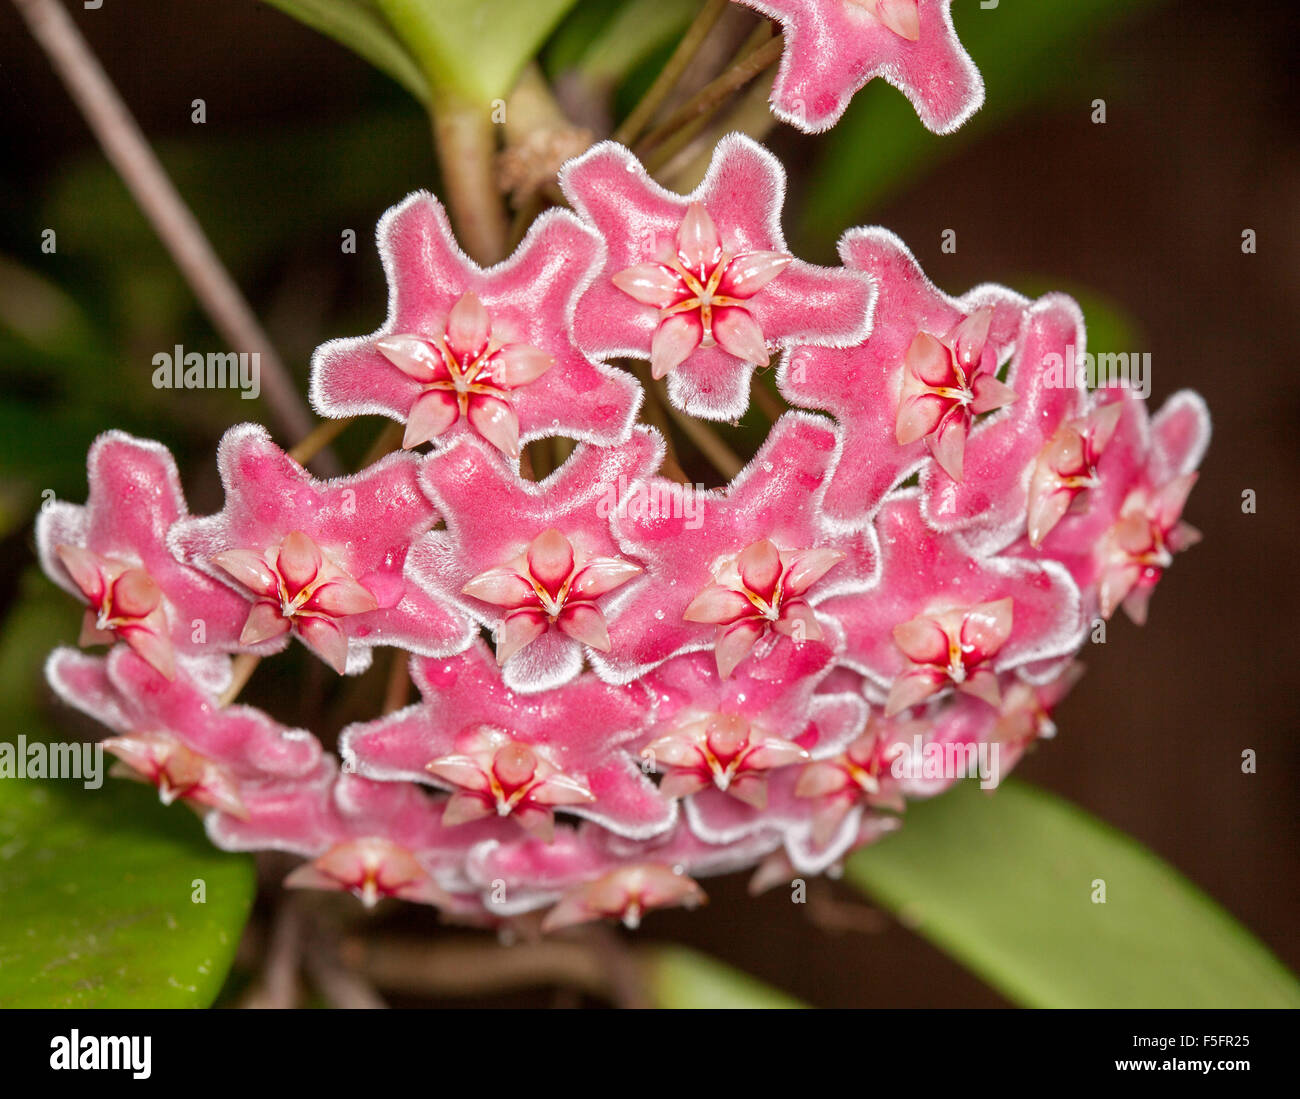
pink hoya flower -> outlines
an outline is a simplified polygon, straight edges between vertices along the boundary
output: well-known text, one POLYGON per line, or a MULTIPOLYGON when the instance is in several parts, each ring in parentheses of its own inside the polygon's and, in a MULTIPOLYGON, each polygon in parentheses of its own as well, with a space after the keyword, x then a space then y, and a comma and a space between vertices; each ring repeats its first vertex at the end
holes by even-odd
POLYGON ((688 813, 701 798, 714 792, 762 809, 767 805, 767 781, 774 771, 834 750, 852 737, 865 721, 868 707, 858 694, 815 694, 817 686, 831 670, 831 653, 826 647, 808 645, 792 652, 782 677, 762 678, 741 674, 720 680, 708 654, 688 654, 671 659, 648 676, 646 682, 658 699, 657 721, 639 755, 664 776, 658 789, 664 797, 687 798, 688 813))
POLYGON ((666 845, 663 857, 647 844, 636 844, 622 850, 613 849, 603 835, 587 824, 577 829, 568 829, 548 844, 532 838, 506 843, 487 841, 471 852, 467 864, 470 879, 481 884, 486 907, 507 917, 542 908, 550 908, 541 926, 547 931, 601 919, 615 919, 634 929, 648 910, 679 906, 695 907, 705 902, 705 894, 677 855, 676 844, 666 845))
MULTIPOLYGON (((1087 390, 1071 372, 1086 344, 1078 306, 1059 293, 1032 301, 990 284, 953 299, 934 288, 900 240, 882 229, 852 229, 840 240, 841 269, 810 267, 788 254, 778 221, 785 177, 775 160, 747 137, 721 143, 703 185, 685 197, 660 189, 626 149, 606 142, 566 165, 561 180, 578 214, 545 214, 509 261, 484 271, 463 257, 434 199, 416 194, 385 216, 378 236, 391 291, 389 320, 373 336, 327 344, 313 359, 312 399, 325 415, 381 414, 406 424, 405 448, 346 478, 318 481, 252 424, 230 429, 217 456, 226 502, 215 516, 189 516, 171 458, 160 446, 110 432, 91 448, 87 505, 51 504, 37 523, 43 567, 88 608, 82 641, 114 644, 104 659, 60 648, 46 666, 57 695, 105 724, 119 767, 205 815, 208 834, 222 849, 287 851, 304 859, 285 884, 425 903, 460 921, 496 927, 524 917, 548 931, 602 918, 636 926, 649 910, 703 903, 702 878, 755 867, 751 890, 837 870, 852 852, 899 827, 908 802, 937 795, 959 779, 951 760, 994 760, 990 786, 1053 731, 1052 712, 1081 674, 1076 658, 1092 619, 1122 606, 1138 621, 1172 556, 1198 537, 1181 517, 1210 433, 1204 402, 1179 392, 1152 418, 1131 389, 1087 390), (221 706, 235 652, 274 655, 295 635, 338 672, 364 672, 376 644, 404 650, 420 701, 342 730, 337 761, 313 737, 242 705, 221 706), (633 377, 597 359, 643 357, 685 414, 725 419, 745 412, 753 370, 780 349, 779 388, 792 403, 730 484, 708 491, 659 476, 667 443, 655 428, 633 424, 643 395, 633 377), (559 469, 535 482, 519 448, 548 434, 579 440, 559 469)), ((814 88, 799 117, 826 126, 855 89, 877 73, 910 89, 928 122, 955 124, 977 83, 951 35, 947 3, 919 0, 825 0, 815 8, 770 0, 789 37, 776 100, 814 88)))
MULTIPOLYGON (((831 467, 836 437, 824 421, 796 412, 782 416, 752 462, 721 492, 691 492, 689 507, 616 510, 613 523, 623 553, 645 563, 646 573, 611 598, 610 652, 592 655, 597 673, 614 682, 627 682, 679 653, 711 649, 723 679, 748 662, 761 661, 788 645, 831 643, 819 602, 839 589, 834 571, 852 541, 831 542, 820 524, 818 501, 831 467)), ((652 484, 647 488, 661 498, 676 499, 669 486, 652 484)))
POLYGON ((1210 436, 1209 416, 1202 398, 1188 390, 1172 395, 1154 418, 1149 418, 1143 401, 1129 389, 1119 387, 1097 393, 1089 415, 1110 434, 1089 469, 1087 488, 1040 540, 1036 550, 1028 535, 1007 550, 1007 554, 1062 563, 1085 594, 1085 613, 1108 618, 1121 606, 1137 624, 1144 622, 1148 603, 1155 586, 1176 553, 1198 542, 1200 534, 1180 518, 1210 436), (1113 428, 1108 428, 1113 404, 1122 409, 1113 428))
MULTIPOLYGON (((946 468, 926 467, 921 476, 926 521, 941 531, 965 531, 968 542, 989 553, 1003 548, 1025 532, 1031 497, 1030 483, 1039 459, 1061 427, 1086 415, 1089 400, 1081 380, 1064 377, 1062 365, 1084 351, 1085 340, 1082 316, 1072 298, 1052 293, 1034 303, 1024 314, 1016 348, 1007 372, 1007 389, 1014 395, 1005 410, 976 424, 965 443, 962 476, 954 479, 946 468)), ((1092 436, 1093 452, 1100 453, 1108 437, 1099 433, 1092 436)), ((1078 478, 1078 468, 1066 458, 1069 477, 1078 478)), ((1069 485, 1086 488, 1087 482, 1074 480, 1069 485)))
POLYGON ((770 853, 781 842, 778 832, 759 832, 728 844, 705 843, 681 823, 667 833, 645 840, 632 840, 604 832, 589 822, 559 832, 550 844, 529 836, 507 841, 488 840, 475 847, 466 860, 467 877, 481 888, 485 908, 506 917, 549 907, 543 926, 546 931, 593 920, 616 919, 631 927, 637 927, 648 910, 669 907, 696 907, 707 900, 696 878, 736 872, 770 853))
POLYGON ((390 290, 389 316, 379 331, 367 337, 333 340, 313 355, 311 399, 318 412, 327 418, 377 413, 407 424, 403 444, 407 449, 430 441, 440 445, 467 433, 481 437, 512 461, 528 441, 555 435, 604 444, 622 442, 629 433, 643 395, 633 379, 620 371, 591 362, 576 346, 572 333, 574 302, 599 265, 603 250, 599 237, 565 210, 540 216, 511 259, 484 271, 458 248, 441 204, 421 191, 385 213, 376 235, 390 290))
POLYGON ((1036 741, 1054 738, 1057 728, 1050 715, 1083 675, 1083 665, 1077 661, 1072 661, 1055 678, 1038 686, 1015 679, 1003 694, 999 717, 990 735, 990 741, 998 745, 1001 753, 999 778, 1008 774, 1036 741))
POLYGON ((1029 666, 1074 652, 1082 641, 1086 627, 1078 588, 1064 568, 1052 561, 1028 562, 1016 557, 974 556, 956 536, 936 533, 924 523, 916 490, 896 492, 874 521, 881 544, 880 581, 867 592, 835 596, 825 603, 826 613, 837 617, 846 639, 842 660, 884 693, 890 715, 916 705, 940 691, 958 690, 984 700, 991 708, 999 703, 998 675, 1010 669, 1029 666))
POLYGON ((1079 502, 1080 496, 1098 484, 1098 463, 1117 426, 1123 407, 1119 401, 1098 404, 1084 416, 1064 422, 1053 434, 1036 457, 1028 489, 1027 535, 1032 546, 1037 547, 1066 513, 1079 502))
POLYGON ((88 603, 80 644, 110 644, 121 639, 166 679, 175 677, 178 657, 189 673, 219 692, 225 685, 230 665, 219 654, 244 648, 238 639, 247 608, 239 597, 199 570, 178 561, 166 547, 168 529, 189 514, 172 455, 159 444, 112 430, 98 437, 88 455, 89 497, 84 507, 54 500, 42 507, 36 523, 37 548, 43 568, 56 583, 88 603))
POLYGON ((525 482, 494 458, 482 444, 466 438, 425 462, 421 482, 447 526, 422 538, 412 550, 408 573, 437 605, 453 608, 492 629, 506 686, 515 691, 543 691, 574 679, 582 667, 583 653, 613 649, 607 619, 608 595, 640 572, 642 567, 616 545, 609 521, 631 484, 652 475, 662 459, 662 441, 652 429, 638 427, 624 444, 604 449, 581 444, 565 464, 542 482, 525 482))
MULTIPOLYGON (((1013 292, 992 284, 978 287, 956 300, 935 289, 900 239, 884 229, 850 230, 838 246, 846 268, 869 276, 879 290, 873 329, 864 342, 844 348, 796 347, 781 364, 777 374, 780 391, 795 405, 830 412, 840 425, 836 467, 823 504, 827 520, 834 528, 861 529, 892 487, 933 465, 947 482, 964 482, 967 449, 972 449, 972 476, 981 477, 991 465, 975 441, 985 428, 976 424, 976 416, 1002 407, 1004 416, 1016 416, 1014 438, 1028 413, 1019 409, 1018 379, 1009 374, 1006 386, 995 376, 1017 342, 1029 302, 1013 292)), ((1023 402, 1023 409, 1036 410, 1038 400, 1023 402)), ((931 495, 941 492, 944 485, 935 482, 931 495)))
POLYGON ((438 514, 417 483, 419 459, 408 455, 389 455, 355 476, 321 483, 271 441, 264 429, 250 424, 231 428, 220 443, 218 461, 226 497, 225 508, 215 516, 180 520, 171 528, 170 543, 177 556, 242 592, 251 600, 241 636, 242 643, 253 645, 295 635, 338 672, 354 674, 368 668, 373 645, 395 645, 426 655, 459 651, 469 643, 472 630, 467 618, 434 601, 405 579, 403 570, 410 543, 434 524, 438 514))
POLYGON ((459 868, 472 847, 504 832, 501 822, 487 821, 457 829, 442 824, 443 806, 407 782, 375 782, 357 775, 339 774, 331 757, 316 772, 301 779, 250 792, 244 818, 216 812, 207 818, 208 834, 220 848, 235 851, 277 849, 309 858, 284 881, 289 887, 351 892, 369 908, 387 896, 436 906, 453 913, 479 910, 475 898, 469 895, 459 868))
POLYGON ((608 247, 604 266, 577 304, 573 328, 581 347, 596 356, 650 359, 655 377, 667 375, 669 398, 688 414, 714 420, 737 419, 747 410, 753 367, 767 365, 771 348, 801 343, 840 346, 857 343, 870 329, 872 289, 865 279, 853 273, 809 265, 790 256, 779 224, 786 179, 778 160, 750 139, 736 133, 719 142, 705 180, 688 196, 675 195, 655 183, 628 149, 605 141, 565 166, 559 178, 573 207, 600 232, 608 247))
POLYGON ((782 24, 786 44, 771 99, 772 111, 784 121, 808 133, 826 130, 839 120, 853 95, 877 76, 906 94, 926 128, 941 134, 957 129, 983 104, 984 86, 978 71, 956 37, 951 18, 951 0, 737 0, 782 24))
POLYGON ((540 694, 518 695, 505 687, 490 651, 480 641, 459 657, 414 661, 411 673, 424 701, 386 717, 349 726, 341 736, 340 753, 361 774, 378 780, 425 782, 450 791, 442 822, 449 827, 494 816, 514 822, 524 831, 548 840, 554 835, 556 809, 590 819, 615 833, 641 838, 668 830, 676 818, 676 806, 653 788, 631 750, 654 716, 652 703, 642 686, 613 687, 587 674, 540 694))
POLYGON ((929 777, 921 762, 906 759, 918 741, 925 746, 975 745, 987 739, 996 716, 985 706, 954 700, 921 717, 880 718, 874 715, 864 732, 838 756, 804 766, 794 785, 794 797, 806 807, 807 825, 797 833, 802 844, 786 844, 796 866, 823 865, 839 860, 862 843, 864 827, 879 834, 881 811, 903 812, 906 800, 935 796, 955 784, 957 776, 948 772, 929 777))
POLYGON ((107 658, 93 658, 66 648, 55 649, 46 664, 46 677, 61 699, 114 730, 101 743, 122 762, 113 773, 152 783, 165 803, 181 799, 202 812, 214 808, 240 819, 249 815, 245 803, 250 791, 309 775, 322 764, 321 745, 307 731, 284 728, 261 711, 245 706, 218 707, 215 698, 181 671, 169 681, 158 676, 148 664, 123 645, 115 647, 107 658))

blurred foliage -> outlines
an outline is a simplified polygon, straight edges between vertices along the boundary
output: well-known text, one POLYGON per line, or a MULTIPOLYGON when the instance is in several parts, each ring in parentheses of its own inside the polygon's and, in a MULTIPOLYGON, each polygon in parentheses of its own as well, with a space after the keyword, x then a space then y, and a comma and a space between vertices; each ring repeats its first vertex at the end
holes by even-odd
POLYGON ((613 87, 661 51, 671 49, 699 9, 701 0, 590 0, 579 4, 551 38, 543 55, 545 72, 552 78, 577 70, 596 87, 613 87))
MULTIPOLYGON (((384 316, 384 289, 370 229, 382 211, 415 187, 437 188, 424 101, 431 75, 481 99, 501 96, 541 42, 544 70, 625 111, 650 82, 698 5, 697 0, 438 0, 265 0, 344 44, 396 80, 415 100, 371 95, 342 119, 257 126, 163 142, 161 157, 240 284, 246 287, 305 389, 307 355, 322 339, 374 329, 384 316), (340 233, 356 232, 357 254, 341 253, 340 233)), ((1247 932, 1155 856, 1053 797, 1010 782, 992 800, 966 789, 909 810, 907 828, 851 860, 848 877, 1013 999, 1022 1003, 1297 1004, 1296 984, 1247 932), (1107 905, 1088 902, 1093 877, 1108 880, 1107 905)), ((177 344, 204 351, 219 347, 170 259, 96 150, 60 166, 41 186, 42 200, 18 209, 5 231, 14 251, 0 258, 0 533, 10 547, 31 541, 25 526, 45 489, 78 501, 85 497, 85 450, 98 432, 113 426, 162 439, 177 450, 188 479, 211 478, 212 444, 228 423, 262 417, 260 406, 230 393, 154 391, 150 357, 177 344), (58 253, 45 256, 33 242, 48 225, 59 226, 58 253)), ((163 811, 145 790, 117 783, 94 794, 66 784, 0 784, 0 1003, 62 1002, 107 1004, 110 985, 132 1003, 206 1003, 220 985, 252 891, 248 860, 213 852, 185 810, 163 811), (190 904, 189 882, 208 881, 208 905, 190 904)), ((857 96, 839 127, 813 140, 797 226, 812 248, 823 246, 894 193, 1080 74, 1089 39, 1156 0, 1007 0, 988 11, 969 0, 956 4, 955 23, 989 86, 986 106, 958 134, 941 137, 926 132, 901 94, 879 81, 857 96)), ((76 638, 78 607, 38 576, 26 576, 0 634, 0 689, 8 731, 40 736, 49 723, 39 668, 50 647, 76 638)), ((651 975, 660 1006, 794 1005, 793 1001, 712 960, 673 948, 654 950, 651 975)), ((1134 327, 1122 307, 1069 286, 1084 308, 1092 351, 1132 348, 1134 327)), ((722 433, 737 450, 753 451, 766 422, 754 411, 722 433)), ((252 701, 284 701, 287 679, 258 679, 249 690, 252 701)), ((346 459, 359 457, 373 433, 359 426, 340 442, 346 459)))
POLYGON ((1032 1007, 1187 1008, 1300 1007, 1300 985, 1272 954, 1222 908, 1142 845, 1056 796, 1014 781, 1004 782, 991 797, 971 781, 907 810, 905 827, 851 857, 845 878, 1019 1005, 1032 1007), (1097 879, 1104 881, 1104 903, 1093 902, 1097 879))
POLYGON ((508 94, 523 69, 576 0, 530 0, 522 5, 518 0, 375 0, 375 6, 383 12, 394 32, 421 65, 434 91, 456 96, 470 102, 487 104, 508 94))
POLYGON ((660 946, 647 949, 646 973, 652 1006, 659 1008, 688 1009, 726 1009, 798 1008, 807 1006, 750 976, 698 952, 679 946, 660 946))
MULTIPOLYGON (((255 887, 252 858, 221 853, 208 843, 198 819, 181 805, 165 809, 150 788, 103 777, 112 758, 104 754, 100 789, 84 789, 80 781, 5 778, 0 788, 0 1007, 64 1007, 205 1006, 214 999, 229 968, 255 887), (205 902, 191 901, 195 881, 204 882, 205 902)), ((33 569, 22 578, 22 597, 7 618, 0 639, 0 712, 5 743, 76 742, 77 737, 54 728, 40 671, 50 650, 75 638, 82 608, 33 569)))
POLYGON ((429 93, 427 81, 419 66, 392 30, 374 0, 263 0, 267 3, 337 41, 391 77, 423 104, 429 104, 429 93))
POLYGON ((223 983, 251 905, 255 883, 252 858, 218 851, 208 843, 199 820, 181 805, 164 808, 149 788, 109 779, 101 789, 87 790, 75 781, 13 781, 0 782, 0 986, 0 1007, 193 1007, 210 1005, 223 983))
MULTIPOLYGON (((953 16, 957 34, 983 76, 986 87, 985 105, 955 134, 935 135, 921 127, 909 102, 897 90, 878 80, 856 95, 841 121, 817 142, 814 164, 807 183, 800 227, 815 248, 827 248, 847 226, 860 223, 875 206, 925 172, 936 169, 970 143, 981 140, 1067 80, 1097 71, 1085 61, 1091 39, 1164 0, 1005 0, 995 8, 983 9, 973 2, 954 4, 953 16)), ((1086 113, 1092 95, 1075 107, 1086 113)))

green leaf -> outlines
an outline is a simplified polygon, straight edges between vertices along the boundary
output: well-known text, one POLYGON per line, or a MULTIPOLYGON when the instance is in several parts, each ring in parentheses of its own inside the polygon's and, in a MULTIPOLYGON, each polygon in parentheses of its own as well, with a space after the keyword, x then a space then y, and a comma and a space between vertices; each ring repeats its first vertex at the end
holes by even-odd
MULTIPOLYGON (((640 64, 670 42, 674 43, 699 10, 699 0, 626 0, 612 14, 603 12, 600 24, 593 29, 594 16, 586 15, 589 5, 583 4, 560 30, 547 48, 546 68, 553 77, 570 69, 578 69, 585 78, 598 86, 610 86, 621 80, 640 64)), ((598 10, 603 5, 590 5, 598 10)))
POLYGON ((521 72, 576 0, 446 0, 375 0, 410 53, 420 61, 435 95, 453 93, 471 102, 485 105, 508 94, 521 72))
POLYGON ((147 788, 110 779, 98 790, 87 790, 74 781, 40 782, 7 779, 0 786, 0 1007, 205 1007, 215 999, 231 963, 255 891, 252 859, 220 852, 206 842, 199 819, 179 805, 164 809, 147 788), (191 900, 202 881, 206 903, 191 900))
POLYGON ((772 1008, 799 1008, 805 1005, 759 981, 716 960, 684 947, 663 946, 648 948, 647 973, 651 1000, 654 1007, 683 1009, 710 1008, 745 1009, 772 1008))
MULTIPOLYGON (((986 10, 970 2, 956 5, 954 20, 957 33, 983 75, 986 86, 986 104, 956 134, 936 135, 924 129, 901 92, 877 80, 858 93, 843 119, 825 136, 821 155, 809 179, 801 227, 811 247, 825 247, 891 193, 908 185, 920 171, 936 166, 1051 90, 1072 74, 1097 72, 1096 66, 1083 68, 1081 59, 1090 38, 1124 20, 1140 14, 1160 0, 1056 0, 1044 2, 1004 3, 986 10)), ((1084 113, 1093 96, 1090 92, 1077 108, 1084 113)))
MULTIPOLYGON (((254 883, 252 859, 220 852, 210 845, 196 816, 180 805, 165 809, 147 786, 110 779, 94 790, 75 780, 45 781, 0 777, 0 1007, 63 1007, 206 1006, 215 998, 229 967, 252 900, 254 883), (192 900, 199 879, 204 883, 205 903, 192 900)), ((22 595, 5 621, 0 646, 0 726, 9 745, 24 735, 28 744, 70 739, 49 729, 41 667, 53 646, 75 640, 81 607, 32 568, 22 578, 22 595)))
POLYGON ((429 95, 427 82, 419 67, 394 34, 374 5, 364 0, 263 0, 271 5, 340 43, 388 75, 405 88, 420 102, 427 104, 429 95))
POLYGON ((846 879, 1018 1004, 1035 1007, 1208 1007, 1300 1007, 1300 984, 1258 940, 1179 873, 1135 841, 1056 796, 1010 780, 991 797, 970 783, 908 809, 904 828, 850 858, 846 879), (1094 880, 1105 881, 1105 903, 1093 903, 1094 880))

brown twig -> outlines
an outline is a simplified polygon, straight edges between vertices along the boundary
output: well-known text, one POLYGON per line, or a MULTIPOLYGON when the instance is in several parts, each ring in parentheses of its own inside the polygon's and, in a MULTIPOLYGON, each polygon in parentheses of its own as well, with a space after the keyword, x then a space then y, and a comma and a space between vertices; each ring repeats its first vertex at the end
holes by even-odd
POLYGON ((217 701, 219 706, 224 707, 233 703, 249 680, 263 657, 253 653, 239 653, 232 662, 232 676, 230 684, 217 701))
POLYGON ((613 140, 628 146, 639 137, 656 112, 673 90, 684 72, 696 55, 710 32, 728 8, 729 0, 707 0, 686 31, 661 71, 641 99, 614 132, 613 140))
POLYGON ((263 391, 270 411, 286 434, 297 439, 309 434, 313 420, 295 382, 195 218, 175 188, 120 95, 65 9, 55 0, 14 0, 14 3, 82 113, 104 151, 173 258, 217 332, 237 352, 259 355, 263 391))
POLYGON ((408 667, 409 655, 405 650, 397 649, 394 653, 386 688, 382 710, 383 714, 387 715, 405 707, 409 699, 410 677, 408 667))
POLYGON ((357 417, 346 417, 348 418, 327 420, 316 425, 309 434, 288 451, 289 456, 301 465, 308 465, 321 451, 328 447, 357 417))
POLYGON ((679 411, 664 399, 662 404, 677 426, 724 478, 729 481, 737 475, 744 466, 744 462, 717 433, 704 422, 679 411))
POLYGON ((384 1009, 389 1006, 371 984, 361 975, 343 963, 338 954, 337 940, 322 933, 314 934, 304 957, 304 967, 315 989, 330 1007, 344 1010, 367 1009, 384 1009))
POLYGON ((282 901, 276 915, 267 950, 266 962, 259 980, 254 988, 245 996, 241 1006, 248 1008, 292 1008, 298 1006, 301 996, 299 974, 303 952, 303 919, 297 898, 288 895, 282 901))
POLYGON ((775 75, 769 71, 768 75, 755 81, 726 113, 714 119, 711 125, 700 128, 691 139, 675 152, 678 142, 671 140, 650 156, 648 162, 657 165, 653 170, 656 178, 672 191, 687 192, 693 190, 704 177, 713 158, 715 147, 722 137, 733 132, 741 132, 761 142, 775 126, 776 121, 768 102, 775 75))
POLYGON ((638 146, 638 154, 646 161, 646 152, 666 141, 686 126, 697 126, 715 111, 733 94, 779 59, 784 45, 783 36, 778 35, 744 55, 722 74, 703 88, 642 139, 638 146))
POLYGON ((486 995, 505 991, 552 986, 574 988, 594 996, 610 999, 611 989, 607 967, 590 945, 577 941, 550 939, 502 946, 485 939, 459 939, 435 942, 386 938, 382 940, 349 939, 344 943, 343 961, 377 987, 396 993, 432 994, 449 997, 486 995))
POLYGON ((769 389, 764 378, 756 374, 751 387, 751 397, 753 401, 772 424, 789 409, 782 399, 769 389))

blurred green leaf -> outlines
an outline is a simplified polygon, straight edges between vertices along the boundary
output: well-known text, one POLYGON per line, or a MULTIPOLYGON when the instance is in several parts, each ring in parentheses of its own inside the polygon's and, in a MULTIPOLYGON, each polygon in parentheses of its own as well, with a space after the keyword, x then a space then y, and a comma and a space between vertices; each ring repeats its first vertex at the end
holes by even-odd
POLYGON ((46 655, 59 644, 75 644, 83 611, 82 605, 51 582, 33 566, 21 575, 19 595, 3 622, 3 631, 0 635, 0 701, 5 727, 0 739, 22 732, 27 725, 40 726, 44 721, 42 704, 46 694, 43 671, 46 655))
POLYGON ((699 0, 626 0, 620 3, 585 3, 580 5, 555 34, 547 48, 546 69, 553 76, 574 68, 595 85, 608 87, 623 79, 637 66, 657 52, 667 43, 675 41, 699 9, 699 0))
POLYGON ((652 1005, 661 1008, 690 1009, 720 1009, 800 1008, 805 1005, 750 976, 702 954, 680 946, 648 947, 646 964, 652 1005))
MULTIPOLYGON (((216 851, 207 841, 198 818, 180 805, 165 809, 147 786, 103 778, 109 759, 103 757, 96 790, 76 780, 0 779, 0 1007, 61 1007, 206 1006, 215 998, 230 964, 252 900, 254 879, 252 859, 216 851), (199 880, 203 881, 204 903, 192 901, 199 880)), ((21 596, 5 619, 0 644, 0 714, 7 743, 67 740, 67 735, 54 731, 44 704, 47 693, 42 674, 45 658, 56 645, 74 643, 82 608, 32 568, 22 577, 21 596)))
POLYGON ((487 104, 508 94, 522 70, 576 0, 530 0, 522 5, 515 0, 375 0, 408 51, 420 61, 435 94, 452 92, 474 103, 487 104))
POLYGON ((983 75, 986 86, 986 104, 956 134, 936 135, 924 129, 902 93, 878 80, 857 94, 842 120, 823 139, 821 151, 808 182, 801 227, 814 247, 824 247, 889 194, 904 188, 919 171, 935 166, 982 136, 1080 70, 1089 39, 1163 0, 1055 0, 1046 2, 1005 3, 985 10, 972 3, 956 4, 953 14, 957 33, 983 75))
POLYGON ((207 842, 198 819, 182 807, 163 808, 146 787, 110 780, 97 790, 87 790, 74 781, 39 782, 8 779, 0 787, 0 1007, 206 1007, 216 997, 230 964, 252 901, 255 880, 251 858, 219 852, 207 842), (193 902, 201 883, 205 902, 193 902))
POLYGON ((845 878, 1019 1005, 1034 1007, 1177 1008, 1300 1007, 1300 984, 1256 938, 1178 872, 1135 841, 1058 797, 1010 780, 991 797, 969 782, 939 798, 909 807, 905 828, 852 856, 845 878), (1105 904, 1091 900, 1096 878, 1105 881, 1105 904))
POLYGON ((402 45, 375 6, 367 0, 263 0, 271 5, 340 43, 394 79, 422 103, 427 104, 429 95, 427 82, 419 67, 402 45))

